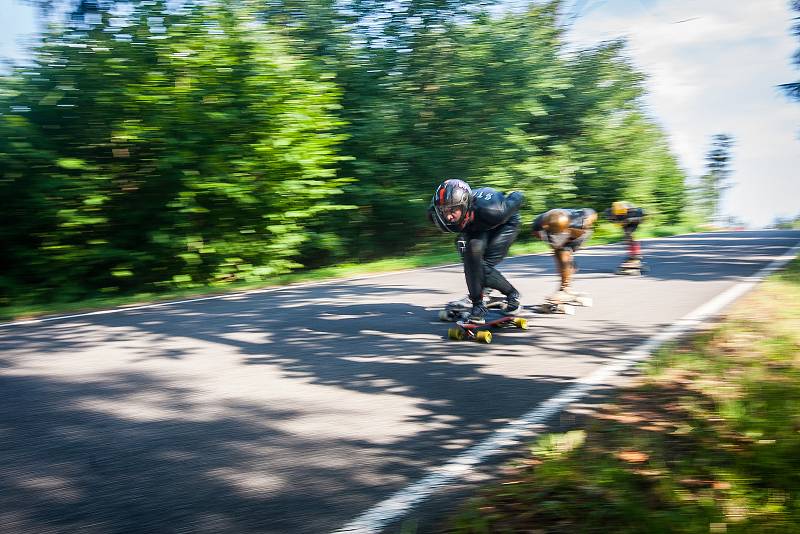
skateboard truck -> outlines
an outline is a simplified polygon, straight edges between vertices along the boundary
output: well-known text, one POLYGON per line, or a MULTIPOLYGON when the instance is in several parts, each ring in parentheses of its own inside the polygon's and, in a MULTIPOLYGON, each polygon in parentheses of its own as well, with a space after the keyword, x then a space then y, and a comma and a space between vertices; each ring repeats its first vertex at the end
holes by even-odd
POLYGON ((514 326, 523 330, 527 329, 527 319, 521 317, 509 316, 502 317, 482 324, 471 323, 465 320, 458 321, 455 327, 448 328, 448 339, 460 341, 465 340, 472 340, 488 344, 492 341, 492 333, 488 328, 507 326, 514 326))

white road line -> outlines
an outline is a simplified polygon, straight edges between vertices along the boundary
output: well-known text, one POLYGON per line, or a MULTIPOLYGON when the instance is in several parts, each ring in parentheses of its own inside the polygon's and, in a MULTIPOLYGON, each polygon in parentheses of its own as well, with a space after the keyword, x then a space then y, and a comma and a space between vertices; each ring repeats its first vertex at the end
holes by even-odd
POLYGON ((464 477, 487 458, 503 452, 511 445, 519 444, 523 438, 528 439, 538 433, 535 428, 566 407, 580 399, 597 386, 648 357, 660 346, 694 329, 750 290, 767 276, 791 261, 800 251, 800 242, 782 256, 744 281, 729 288, 636 348, 625 353, 613 363, 606 365, 577 381, 563 392, 543 402, 519 419, 494 432, 490 437, 456 457, 447 464, 431 470, 429 475, 395 493, 338 530, 333 534, 354 533, 363 534, 378 533, 390 523, 404 516, 414 507, 444 487, 464 477))

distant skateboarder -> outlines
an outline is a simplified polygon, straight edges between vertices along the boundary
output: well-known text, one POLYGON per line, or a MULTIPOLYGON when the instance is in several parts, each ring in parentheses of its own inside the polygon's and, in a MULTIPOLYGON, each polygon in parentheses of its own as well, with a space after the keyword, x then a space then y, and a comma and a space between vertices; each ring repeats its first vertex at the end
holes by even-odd
POLYGON ((554 252, 555 263, 560 277, 560 285, 558 291, 546 299, 549 304, 572 304, 585 305, 589 300, 572 291, 571 284, 572 276, 576 270, 573 254, 582 246, 592 233, 592 227, 597 218, 597 213, 588 207, 579 209, 553 209, 539 215, 534 220, 532 230, 533 236, 550 245, 554 252))
POLYGON ((628 247, 628 256, 620 265, 617 272, 621 274, 629 273, 634 274, 640 273, 643 268, 643 265, 640 242, 635 239, 634 233, 645 216, 645 212, 642 208, 632 206, 629 202, 617 201, 612 204, 611 208, 607 209, 604 214, 608 220, 621 225, 625 235, 625 241, 628 247))
MULTIPOLYGON (((509 314, 520 308, 519 292, 495 267, 508 253, 509 248, 518 235, 520 222, 519 210, 524 198, 522 193, 515 191, 506 195, 486 186, 473 191, 467 183, 461 180, 451 179, 440 184, 434 193, 428 213, 429 218, 441 231, 458 233, 457 246, 463 262, 470 308, 468 321, 478 324, 484 323, 487 309, 484 299, 484 288, 496 289, 505 296, 504 311, 509 314)), ((460 302, 449 303, 448 308, 460 302)))

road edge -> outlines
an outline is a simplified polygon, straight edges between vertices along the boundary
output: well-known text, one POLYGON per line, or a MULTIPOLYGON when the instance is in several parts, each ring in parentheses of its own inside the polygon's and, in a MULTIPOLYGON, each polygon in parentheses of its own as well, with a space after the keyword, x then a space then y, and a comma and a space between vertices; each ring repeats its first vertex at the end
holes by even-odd
POLYGON ((647 358, 663 345, 697 329, 751 290, 768 276, 792 261, 800 252, 800 241, 781 256, 759 271, 727 289, 634 349, 629 350, 612 363, 603 366, 577 381, 561 393, 544 401, 520 418, 499 429, 486 439, 456 457, 446 464, 431 470, 430 474, 398 491, 334 532, 334 534, 354 533, 363 534, 379 533, 391 523, 403 517, 415 507, 442 488, 465 477, 486 459, 505 452, 511 447, 540 433, 545 422, 608 380, 647 358))

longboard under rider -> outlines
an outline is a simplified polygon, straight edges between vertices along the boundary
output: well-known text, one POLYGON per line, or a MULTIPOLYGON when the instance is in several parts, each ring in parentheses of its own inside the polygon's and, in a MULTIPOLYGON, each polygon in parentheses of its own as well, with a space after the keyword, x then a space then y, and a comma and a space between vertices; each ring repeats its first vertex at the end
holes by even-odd
POLYGON ((493 336, 491 329, 495 328, 510 327, 514 327, 524 330, 528 327, 526 318, 513 315, 504 315, 497 318, 488 320, 484 323, 473 323, 465 319, 457 321, 455 326, 448 329, 448 339, 457 341, 470 340, 485 343, 491 343, 493 336))

